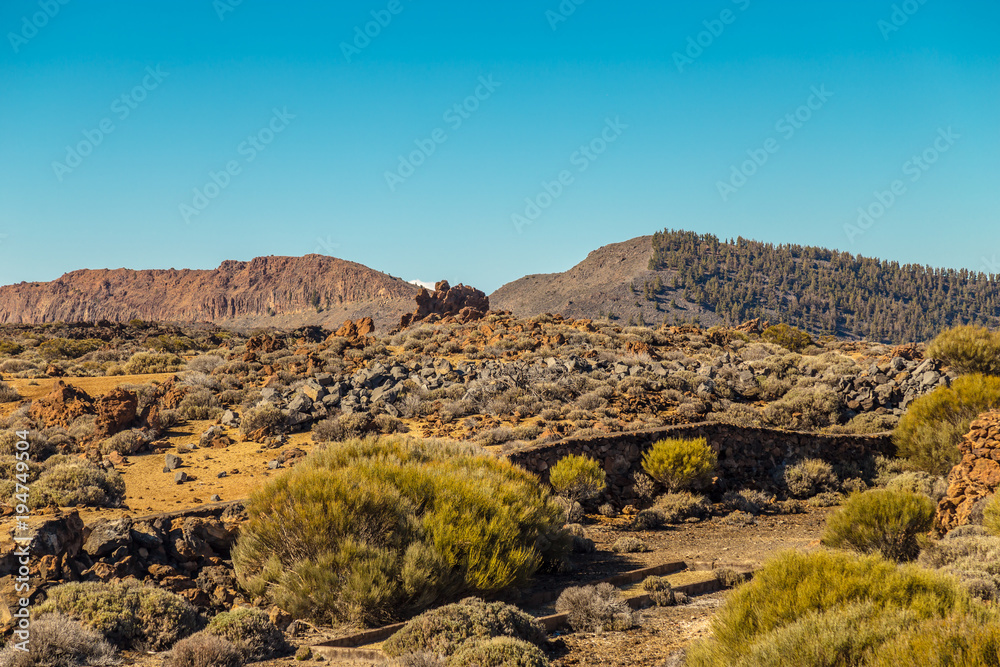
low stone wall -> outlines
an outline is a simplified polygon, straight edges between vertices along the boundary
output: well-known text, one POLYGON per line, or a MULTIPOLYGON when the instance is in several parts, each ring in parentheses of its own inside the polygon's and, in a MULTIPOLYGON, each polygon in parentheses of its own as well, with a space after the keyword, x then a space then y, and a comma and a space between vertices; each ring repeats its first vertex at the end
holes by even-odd
POLYGON ((568 454, 585 454, 601 462, 608 476, 607 499, 621 506, 633 502, 631 474, 641 470, 641 457, 655 441, 665 438, 704 438, 718 454, 718 490, 753 488, 776 493, 782 492, 772 477, 781 466, 808 458, 818 458, 833 464, 861 461, 875 455, 894 455, 894 450, 889 433, 873 435, 830 435, 760 428, 745 428, 727 424, 706 422, 639 431, 581 438, 568 438, 553 443, 538 445, 507 454, 509 461, 541 476, 547 482, 549 468, 568 454))

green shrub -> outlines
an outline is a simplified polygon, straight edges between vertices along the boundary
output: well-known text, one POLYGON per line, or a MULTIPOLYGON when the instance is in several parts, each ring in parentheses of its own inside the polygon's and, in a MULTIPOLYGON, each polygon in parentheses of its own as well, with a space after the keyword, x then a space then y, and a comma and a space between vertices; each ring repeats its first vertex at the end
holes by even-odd
POLYGON ((62 614, 51 614, 33 621, 30 628, 30 639, 27 643, 27 651, 18 650, 13 646, 19 639, 14 639, 0 654, 0 665, 7 667, 75 667, 86 666, 103 667, 121 664, 112 646, 97 632, 62 614))
POLYGON ((125 482, 117 471, 97 467, 86 461, 75 459, 53 465, 46 469, 31 488, 29 499, 29 507, 39 507, 52 504, 62 507, 86 506, 99 507, 118 507, 125 499, 125 482))
POLYGON ((686 492, 668 493, 660 495, 653 504, 651 510, 660 514, 664 523, 673 524, 680 523, 691 517, 703 518, 711 514, 711 503, 706 496, 686 492))
POLYGON ((182 365, 182 359, 176 355, 167 353, 161 353, 139 352, 132 356, 123 367, 125 374, 130 375, 135 375, 159 373, 166 373, 178 371, 182 365))
POLYGON ((232 611, 222 612, 211 619, 205 629, 205 633, 222 637, 241 649, 245 657, 252 661, 261 661, 279 657, 288 653, 290 648, 281 631, 270 621, 269 617, 260 610, 247 608, 239 608, 232 611))
POLYGON ((646 473, 673 492, 690 489, 710 483, 717 461, 717 454, 708 446, 705 437, 695 439, 666 439, 655 442, 642 458, 642 466, 646 473))
POLYGON ((642 583, 643 590, 646 591, 654 605, 659 607, 668 606, 672 606, 676 604, 676 596, 667 577, 659 576, 648 576, 642 583))
POLYGON ((606 474, 598 461, 584 455, 571 455, 562 458, 551 468, 549 481, 556 493, 575 501, 585 500, 596 497, 606 488, 606 474))
POLYGON ((836 491, 839 487, 839 481, 831 465, 820 459, 806 459, 798 463, 785 467, 783 473, 783 480, 789 495, 795 498, 808 498, 819 493, 836 491))
POLYGON ((311 437, 314 442, 320 443, 339 442, 363 436, 368 432, 372 425, 372 419, 368 413, 357 412, 348 414, 342 414, 317 422, 312 429, 311 437))
POLYGON ((639 624, 639 614, 633 611, 625 601, 620 598, 618 590, 609 584, 602 583, 595 586, 569 587, 562 592, 556 602, 556 612, 568 614, 568 623, 574 630, 585 632, 620 631, 629 629, 639 624))
POLYGON ((892 414, 880 414, 872 412, 864 412, 855 416, 842 427, 843 432, 859 434, 877 434, 891 431, 898 425, 900 418, 892 414))
POLYGON ((770 496, 762 491, 746 489, 738 491, 729 491, 724 494, 723 499, 723 503, 731 509, 757 515, 774 510, 775 508, 770 496))
POLYGON ((778 400, 769 404, 764 410, 763 415, 766 422, 775 427, 797 430, 815 430, 835 424, 840 420, 843 407, 843 400, 840 394, 831 387, 823 383, 807 387, 795 387, 778 400))
POLYGON ((943 618, 954 612, 966 611, 972 604, 968 595, 951 578, 912 566, 899 566, 875 556, 859 557, 845 553, 821 551, 808 554, 784 552, 764 565, 749 582, 734 590, 712 622, 712 636, 691 646, 686 663, 691 667, 720 667, 734 665, 795 665, 799 667, 860 664, 865 652, 892 637, 908 623, 930 618, 943 618))
POLYGON ((231 642, 222 637, 202 631, 192 635, 180 641, 173 647, 169 659, 164 663, 165 667, 241 667, 245 664, 241 650, 231 642))
POLYGON ((9 356, 15 356, 21 353, 24 349, 23 345, 11 340, 0 340, 0 355, 9 356))
POLYGON ((563 515, 533 475, 471 446, 390 437, 350 441, 322 448, 253 494, 233 557, 238 580, 254 595, 265 594, 295 616, 372 623, 388 621, 466 593, 492 593, 526 581, 546 559, 560 561, 569 547, 569 539, 557 539, 563 515))
POLYGON ((814 343, 809 334, 796 328, 783 323, 771 326, 764 330, 761 336, 765 341, 775 344, 797 353, 802 351, 814 343))
POLYGON ((270 402, 263 402, 245 411, 240 420, 240 430, 245 438, 254 437, 259 434, 266 436, 273 435, 279 425, 283 423, 285 418, 280 409, 270 402))
POLYGON ((931 393, 917 399, 910 405, 893 434, 899 456, 906 458, 915 466, 934 475, 947 475, 960 458, 957 446, 975 418, 982 413, 1000 406, 1000 378, 980 375, 970 375, 955 379, 950 387, 940 387, 931 393))
POLYGON ((159 588, 139 585, 133 582, 119 582, 107 583, 86 582, 64 584, 49 589, 46 601, 34 609, 36 617, 54 613, 62 613, 75 619, 99 632, 110 642, 120 648, 147 650, 162 650, 168 648, 182 638, 198 630, 203 624, 197 609, 182 597, 159 588))
POLYGON ((932 475, 923 471, 907 471, 890 478, 885 483, 884 488, 897 491, 907 491, 928 496, 936 503, 946 494, 948 486, 947 480, 943 477, 932 475))
POLYGON ((186 393, 177 408, 177 413, 186 420, 204 420, 215 419, 222 411, 218 398, 209 388, 199 387, 186 393))
POLYGON ((1000 536, 1000 501, 995 493, 987 502, 983 510, 983 526, 991 535, 1000 536))
POLYGON ((453 654, 467 641, 504 637, 516 639, 538 646, 544 646, 548 643, 545 630, 533 617, 510 605, 499 602, 486 602, 477 598, 468 598, 460 602, 447 605, 425 612, 409 621, 403 628, 383 643, 383 651, 391 657, 414 653, 426 653, 449 656, 453 654))
POLYGON ((935 509, 934 503, 926 496, 909 492, 884 489, 874 489, 850 497, 842 508, 830 516, 822 541, 827 546, 850 549, 863 553, 878 553, 888 559, 899 561, 912 560, 919 554, 918 536, 929 531, 932 526, 935 509))
POLYGON ((926 353, 927 357, 938 359, 963 374, 1000 375, 1000 334, 992 332, 985 328, 972 325, 964 325, 942 332, 929 345, 926 353))
POLYGON ((112 452, 116 452, 124 456, 132 455, 137 453, 144 449, 149 440, 142 431, 135 429, 130 430, 122 431, 103 441, 100 446, 100 450, 102 454, 108 454, 112 452))
POLYGON ((866 661, 866 667, 897 667, 901 665, 911 665, 925 667, 1000 667, 1000 624, 995 616, 980 612, 956 614, 943 619, 932 618, 917 624, 912 624, 903 632, 893 633, 884 644, 878 646, 866 661))
POLYGON ((624 536, 617 539, 612 546, 613 553, 633 553, 646 552, 651 550, 645 542, 635 537, 629 536, 624 536))
POLYGON ((550 664, 544 653, 535 645, 519 640, 507 637, 498 637, 493 639, 474 641, 464 644, 447 663, 448 667, 546 667, 550 664))
POLYGON ((80 340, 60 338, 52 338, 44 341, 38 345, 37 349, 44 360, 49 361, 60 359, 75 359, 98 349, 104 345, 103 341, 92 339, 80 340))

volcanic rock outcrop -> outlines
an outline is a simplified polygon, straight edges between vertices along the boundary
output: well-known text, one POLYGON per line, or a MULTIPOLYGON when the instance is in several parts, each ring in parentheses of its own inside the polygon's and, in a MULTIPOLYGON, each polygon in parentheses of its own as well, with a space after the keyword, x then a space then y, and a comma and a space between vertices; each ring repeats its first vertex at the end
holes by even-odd
POLYGON ((423 288, 416 294, 417 309, 413 312, 402 316, 399 328, 402 329, 420 321, 435 321, 451 317, 455 322, 464 323, 482 319, 489 310, 489 298, 480 290, 460 284, 452 288, 447 281, 439 281, 435 286, 434 293, 423 288))
POLYGON ((970 430, 958 446, 963 458, 951 471, 948 478, 949 486, 946 496, 939 503, 935 525, 941 533, 972 522, 971 517, 982 505, 981 501, 994 493, 1000 485, 1000 411, 992 411, 982 415, 972 423, 970 430))

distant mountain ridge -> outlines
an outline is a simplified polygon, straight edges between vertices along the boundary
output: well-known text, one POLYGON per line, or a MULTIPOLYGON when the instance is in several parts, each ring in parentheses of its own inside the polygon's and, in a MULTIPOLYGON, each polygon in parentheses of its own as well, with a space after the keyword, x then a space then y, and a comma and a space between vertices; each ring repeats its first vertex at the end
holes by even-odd
POLYGON ((741 238, 724 242, 713 235, 667 230, 655 234, 605 246, 590 253, 585 260, 564 273, 531 275, 503 286, 490 296, 492 306, 526 317, 548 312, 575 317, 609 316, 635 324, 694 322, 706 326, 721 324, 733 325, 757 317, 798 326, 815 334, 828 334, 849 338, 864 338, 887 343, 926 340, 947 327, 969 323, 1000 328, 1000 287, 996 277, 964 270, 942 269, 884 261, 816 247, 768 244, 741 238))
POLYGON ((30 323, 92 321, 126 322, 135 319, 170 322, 212 321, 216 323, 250 327, 259 326, 293 327, 308 324, 338 325, 345 320, 370 315, 381 328, 397 325, 401 315, 413 309, 413 300, 419 288, 399 279, 354 262, 312 253, 303 257, 262 256, 248 261, 226 260, 213 270, 173 270, 87 269, 70 272, 51 282, 25 283, 0 287, 0 323, 30 323))

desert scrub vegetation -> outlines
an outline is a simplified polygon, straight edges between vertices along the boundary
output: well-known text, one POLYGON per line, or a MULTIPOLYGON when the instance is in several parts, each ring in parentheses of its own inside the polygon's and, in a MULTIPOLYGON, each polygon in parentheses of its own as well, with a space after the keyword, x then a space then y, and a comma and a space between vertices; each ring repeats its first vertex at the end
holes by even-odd
POLYGON ((168 659, 164 663, 164 667, 243 667, 245 663, 242 650, 225 638, 202 631, 183 639, 175 644, 168 659))
POLYGON ((49 589, 46 601, 35 608, 36 618, 42 618, 48 614, 60 613, 73 618, 100 633, 105 639, 119 648, 143 650, 165 650, 182 638, 200 629, 204 625, 197 609, 182 597, 157 587, 144 586, 135 582, 115 582, 109 583, 84 582, 63 584, 49 589))
POLYGON ((938 359, 963 374, 1000 375, 1000 333, 991 332, 987 328, 971 325, 964 325, 942 332, 929 345, 926 352, 927 357, 938 359))
POLYGON ((824 492, 833 492, 839 490, 839 481, 832 465, 820 459, 806 459, 794 464, 785 466, 782 473, 782 480, 789 496, 801 499, 808 498, 824 492))
POLYGON ((123 372, 128 375, 133 375, 174 372, 180 369, 183 362, 179 356, 169 353, 138 352, 129 359, 122 368, 123 372))
POLYGON ((250 661, 262 661, 280 657, 290 652, 290 647, 281 631, 270 621, 268 616, 260 610, 243 607, 218 614, 210 620, 204 631, 206 634, 219 636, 229 641, 239 648, 244 657, 250 661))
POLYGON ((240 418, 240 429, 244 439, 261 434, 266 436, 273 435, 278 427, 283 423, 285 418, 281 410, 272 403, 263 400, 255 406, 246 410, 240 418))
POLYGON ((1000 378, 976 374, 956 378, 950 387, 941 387, 913 401, 892 435, 900 457, 906 458, 916 467, 934 475, 946 475, 960 458, 957 446, 975 418, 982 413, 1000 406, 1000 378))
POLYGON ((504 637, 526 642, 537 647, 545 647, 548 642, 545 630, 534 618, 515 607, 501 602, 487 602, 473 597, 425 612, 407 622, 405 626, 383 643, 383 650, 390 658, 416 653, 450 656, 456 653, 468 642, 504 637))
POLYGON ((633 611, 625 601, 620 597, 619 592, 613 585, 602 583, 595 586, 569 587, 562 592, 556 602, 556 612, 569 614, 568 622, 573 631, 584 632, 623 631, 638 626, 641 618, 638 612, 633 611))
MULTIPOLYGON (((125 482, 116 470, 107 470, 88 461, 61 455, 56 455, 43 463, 43 470, 31 486, 28 503, 29 508, 37 508, 46 506, 69 507, 83 506, 100 507, 118 507, 125 499, 125 482)), ((6 498, 10 498, 14 488, 5 483, 0 481, 0 494, 6 498)))
POLYGON ((825 384, 818 384, 808 387, 795 387, 764 409, 763 414, 764 420, 773 426, 795 430, 814 430, 836 424, 840 421, 843 404, 842 397, 831 387, 825 384))
POLYGON ((831 665, 864 665, 872 653, 904 631, 926 623, 969 614, 986 621, 992 614, 972 600, 953 578, 910 565, 900 566, 876 556, 857 556, 846 553, 820 551, 807 554, 784 552, 767 563, 747 583, 734 590, 711 623, 712 635, 691 646, 685 663, 691 667, 726 667, 733 665, 820 667, 831 665))
POLYGON ((7 403, 21 400, 22 396, 17 390, 6 382, 0 381, 0 403, 7 403))
POLYGON ((922 566, 955 576, 975 598, 993 602, 1000 600, 1000 572, 996 565, 1000 560, 1000 537, 989 533, 984 527, 975 525, 964 525, 951 530, 940 540, 927 544, 921 552, 917 562, 922 566))
POLYGON ((10 644, 0 652, 0 664, 4 667, 107 667, 122 664, 113 647, 97 632, 62 614, 51 614, 32 622, 30 630, 30 638, 25 652, 14 648, 15 640, 11 640, 10 644))
POLYGON ((556 493, 573 501, 580 501, 595 498, 606 489, 606 474, 599 462, 585 455, 574 455, 570 454, 562 458, 551 468, 549 481, 556 493))
POLYGON ((762 339, 772 344, 779 345, 792 352, 798 353, 815 344, 809 334, 801 330, 783 323, 766 328, 761 335, 762 339))
POLYGON ((710 482, 717 463, 717 454, 708 446, 705 437, 695 439, 665 439, 655 442, 642 458, 642 467, 648 475, 672 492, 687 490, 703 486, 710 482))
POLYGON ((878 553, 887 559, 898 561, 914 560, 920 552, 919 536, 929 531, 933 522, 935 504, 928 496, 911 492, 886 489, 874 489, 861 493, 852 495, 841 509, 830 516, 822 541, 825 546, 850 549, 862 553, 878 553))
POLYGON ((451 658, 447 663, 448 667, 546 667, 550 664, 546 656, 537 646, 520 640, 507 637, 500 637, 469 642, 463 645, 451 658))
POLYGON ((545 561, 561 562, 570 541, 560 530, 563 514, 534 476, 471 446, 388 437, 346 441, 318 449, 300 464, 254 493, 248 506, 249 518, 233 551, 234 568, 242 585, 254 595, 265 595, 295 616, 369 624, 384 622, 466 594, 492 593, 527 580, 545 561))

